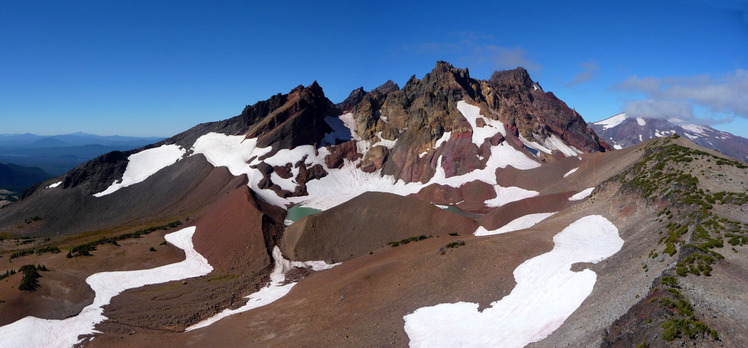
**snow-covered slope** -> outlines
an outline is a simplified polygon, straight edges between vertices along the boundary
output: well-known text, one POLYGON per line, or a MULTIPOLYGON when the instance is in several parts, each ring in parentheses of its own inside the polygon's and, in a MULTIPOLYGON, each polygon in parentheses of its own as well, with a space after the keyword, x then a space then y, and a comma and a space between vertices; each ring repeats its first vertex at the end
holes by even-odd
POLYGON ((644 118, 621 113, 600 121, 589 123, 590 127, 604 140, 610 143, 615 149, 621 149, 655 137, 665 137, 675 134, 685 137, 702 146, 714 149, 748 163, 748 139, 726 132, 717 130, 707 125, 700 125, 686 122, 677 118, 663 119, 644 118))

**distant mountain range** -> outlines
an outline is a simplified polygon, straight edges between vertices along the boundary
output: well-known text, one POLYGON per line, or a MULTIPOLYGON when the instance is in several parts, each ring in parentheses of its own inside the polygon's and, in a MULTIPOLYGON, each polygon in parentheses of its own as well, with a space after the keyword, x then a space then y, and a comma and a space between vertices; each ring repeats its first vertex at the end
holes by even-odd
POLYGON ((7 165, 0 163, 0 189, 4 189, 20 193, 25 189, 35 184, 49 179, 54 176, 36 167, 27 167, 14 164, 7 164, 7 165))
POLYGON ((79 132, 75 133, 62 135, 44 136, 27 133, 23 134, 0 134, 0 163, 13 164, 29 167, 37 167, 53 176, 60 175, 81 164, 100 155, 113 151, 124 151, 137 148, 162 140, 164 138, 150 137, 103 136, 79 132))
POLYGON ((717 130, 707 125, 698 125, 674 118, 666 119, 636 117, 625 113, 621 113, 600 121, 589 123, 590 127, 604 140, 610 143, 615 149, 622 149, 655 137, 665 137, 675 134, 685 137, 702 146, 714 149, 737 159, 748 162, 748 139, 726 132, 717 130))
POLYGON ((97 135, 79 132, 69 134, 44 136, 29 133, 19 134, 0 134, 0 148, 7 147, 69 147, 89 145, 94 144, 106 146, 138 146, 159 141, 165 138, 155 137, 106 136, 97 135))

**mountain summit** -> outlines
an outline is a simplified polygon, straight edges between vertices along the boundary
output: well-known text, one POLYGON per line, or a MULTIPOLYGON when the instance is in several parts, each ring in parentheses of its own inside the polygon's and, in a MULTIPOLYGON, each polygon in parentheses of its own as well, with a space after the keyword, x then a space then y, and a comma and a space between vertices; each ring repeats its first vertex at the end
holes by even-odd
POLYGON ((665 137, 675 134, 686 137, 699 145, 719 151, 729 156, 748 162, 748 139, 715 129, 707 125, 694 124, 676 118, 666 119, 638 117, 624 113, 620 113, 604 120, 588 124, 595 132, 618 149, 628 147, 646 140, 658 137, 665 137))

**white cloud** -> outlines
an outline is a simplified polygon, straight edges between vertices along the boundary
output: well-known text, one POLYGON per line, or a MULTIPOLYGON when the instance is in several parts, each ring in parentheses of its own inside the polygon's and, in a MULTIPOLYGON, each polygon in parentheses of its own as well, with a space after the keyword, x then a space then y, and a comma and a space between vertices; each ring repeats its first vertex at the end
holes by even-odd
POLYGON ((574 76, 573 80, 566 86, 572 87, 586 82, 591 80, 597 76, 599 69, 598 63, 593 60, 587 62, 583 62, 579 64, 584 70, 578 74, 574 76))
POLYGON ((628 102, 625 107, 626 112, 636 116, 661 118, 676 117, 693 117, 693 111, 695 107, 701 108, 721 117, 729 118, 733 116, 748 118, 748 71, 741 69, 737 69, 732 73, 721 76, 702 75, 696 76, 658 78, 654 77, 647 77, 641 78, 635 75, 630 77, 615 87, 622 91, 642 93, 646 96, 644 100, 633 100, 628 102))
POLYGON ((692 104, 685 102, 681 102, 665 100, 644 99, 646 100, 641 100, 631 101, 626 104, 623 111, 628 115, 646 118, 656 118, 663 119, 676 118, 690 121, 694 118, 692 104))
POLYGON ((530 58, 528 53, 523 47, 508 47, 492 44, 493 36, 468 31, 449 34, 450 42, 436 43, 432 42, 410 45, 405 49, 420 55, 436 55, 438 60, 453 59, 457 62, 463 62, 468 65, 476 65, 487 66, 492 70, 513 69, 517 67, 523 67, 530 71, 541 71, 543 66, 530 58))
POLYGON ((616 87, 621 90, 628 91, 638 91, 651 94, 656 93, 659 91, 661 83, 661 79, 653 77, 640 78, 636 75, 632 75, 623 82, 618 84, 616 87))
POLYGON ((528 70, 535 71, 541 70, 542 66, 529 58, 526 50, 520 47, 512 47, 512 48, 493 45, 488 45, 484 46, 475 46, 473 58, 482 61, 486 61, 493 63, 494 69, 513 69, 517 67, 523 67, 528 70))

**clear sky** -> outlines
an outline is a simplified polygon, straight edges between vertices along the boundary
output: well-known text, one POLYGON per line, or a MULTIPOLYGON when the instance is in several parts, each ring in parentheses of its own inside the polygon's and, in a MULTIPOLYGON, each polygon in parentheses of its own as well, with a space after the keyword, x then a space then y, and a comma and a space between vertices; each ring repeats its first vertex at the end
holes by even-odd
POLYGON ((488 79, 493 71, 523 65, 546 91, 552 91, 591 122, 625 111, 651 116, 688 118, 694 116, 713 126, 748 138, 748 0, 728 1, 687 0, 681 1, 451 1, 447 3, 427 1, 270 1, 101 1, 0 1, 0 133, 62 134, 80 131, 105 135, 170 136, 202 122, 224 119, 239 114, 244 106, 317 80, 333 102, 340 102, 359 85, 370 91, 390 78, 402 87, 412 74, 420 78, 434 67, 437 60, 445 60, 460 68, 468 67, 473 78, 488 79))

